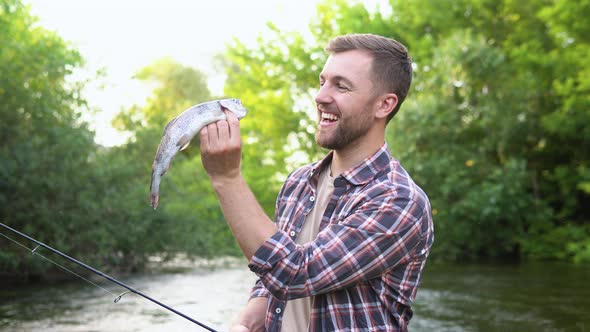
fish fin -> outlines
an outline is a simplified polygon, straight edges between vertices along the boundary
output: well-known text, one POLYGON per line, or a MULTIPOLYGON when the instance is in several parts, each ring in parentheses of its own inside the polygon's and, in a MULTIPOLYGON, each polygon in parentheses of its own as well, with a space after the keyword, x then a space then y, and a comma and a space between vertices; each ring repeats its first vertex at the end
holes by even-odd
POLYGON ((178 117, 176 117, 174 118, 167 123, 163 130, 162 136, 163 134, 163 137, 166 133, 169 127, 170 127, 177 121, 178 117))
POLYGON ((177 143, 177 146, 181 146, 180 151, 182 151, 187 148, 190 143, 191 137, 188 135, 186 134, 182 136, 177 143))

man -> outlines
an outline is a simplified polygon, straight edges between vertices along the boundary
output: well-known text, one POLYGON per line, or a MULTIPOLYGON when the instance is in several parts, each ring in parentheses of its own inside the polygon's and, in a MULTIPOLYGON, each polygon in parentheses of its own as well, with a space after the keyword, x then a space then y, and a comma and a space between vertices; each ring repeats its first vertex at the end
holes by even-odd
POLYGON ((241 146, 238 119, 228 111, 228 120, 209 125, 200 132, 202 161, 210 178, 229 226, 249 262, 249 268, 259 276, 250 299, 231 331, 405 331, 412 315, 411 307, 433 239, 433 227, 430 204, 426 195, 412 180, 397 160, 391 157, 385 139, 385 126, 399 109, 408 92, 412 75, 411 60, 405 47, 397 41, 379 36, 365 34, 340 36, 332 40, 326 48, 330 55, 320 75, 320 85, 316 100, 319 121, 316 136, 317 144, 332 151, 321 161, 299 168, 289 175, 278 196, 274 223, 267 217, 242 177, 240 170, 241 146))

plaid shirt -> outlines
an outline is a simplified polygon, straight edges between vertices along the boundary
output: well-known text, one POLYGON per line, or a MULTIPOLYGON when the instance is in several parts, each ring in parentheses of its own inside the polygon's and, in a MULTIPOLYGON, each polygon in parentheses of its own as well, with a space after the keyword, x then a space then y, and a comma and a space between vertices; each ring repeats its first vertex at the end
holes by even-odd
POLYGON ((291 173, 282 188, 277 199, 275 221, 279 230, 259 248, 249 263, 249 268, 260 277, 251 293, 251 297, 269 297, 266 324, 267 331, 280 331, 283 311, 287 300, 311 296, 312 302, 309 331, 405 331, 412 315, 411 305, 415 297, 421 274, 433 241, 433 225, 430 205, 427 196, 412 180, 397 160, 391 157, 386 143, 378 151, 355 167, 348 170, 335 179, 333 192, 320 224, 319 233, 315 240, 304 245, 298 245, 294 241, 315 201, 315 191, 320 172, 331 163, 332 153, 321 161, 298 169, 291 173))

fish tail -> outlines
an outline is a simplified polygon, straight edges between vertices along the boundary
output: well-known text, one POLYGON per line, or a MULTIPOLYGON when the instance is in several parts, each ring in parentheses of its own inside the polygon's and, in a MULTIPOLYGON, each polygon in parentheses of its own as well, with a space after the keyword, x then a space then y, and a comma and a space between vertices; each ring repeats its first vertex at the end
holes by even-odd
POLYGON ((159 176, 158 176, 156 171, 152 170, 152 180, 150 184, 150 196, 149 198, 151 207, 155 210, 157 208, 159 201, 159 176))
POLYGON ((158 206, 159 200, 159 196, 160 195, 151 193, 150 196, 150 204, 153 209, 156 210, 158 206))

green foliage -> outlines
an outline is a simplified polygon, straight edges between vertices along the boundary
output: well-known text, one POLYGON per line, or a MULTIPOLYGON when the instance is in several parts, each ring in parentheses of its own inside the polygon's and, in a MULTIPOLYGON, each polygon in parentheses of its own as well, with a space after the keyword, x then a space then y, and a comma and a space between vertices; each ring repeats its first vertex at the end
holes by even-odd
POLYGON ((580 226, 572 223, 567 223, 557 227, 552 227, 548 224, 535 226, 522 240, 522 247, 527 256, 535 259, 572 261, 578 263, 586 263, 590 262, 590 225, 584 225, 580 226))
MULTIPOLYGON (((590 1, 439 0, 391 1, 383 11, 371 11, 356 1, 326 0, 317 5, 317 15, 309 25, 310 35, 282 30, 276 24, 268 23, 269 32, 252 47, 235 40, 219 58, 227 75, 224 95, 241 99, 250 112, 241 123, 243 142, 243 173, 268 215, 273 214, 276 195, 284 178, 295 167, 325 155, 314 142, 317 115, 313 98, 318 85, 318 75, 327 56, 322 49, 331 37, 346 33, 375 33, 397 39, 407 45, 415 63, 415 78, 407 101, 390 125, 387 139, 393 152, 430 196, 435 217, 436 239, 432 258, 444 260, 526 258, 590 262, 590 111, 590 41, 587 33, 590 29, 590 1)), ((80 95, 85 82, 73 81, 70 74, 84 63, 79 53, 55 34, 40 27, 19 0, 0 0, 0 220, 92 265, 131 270, 142 269, 152 255, 171 258, 176 255, 209 256, 239 254, 239 250, 223 220, 216 197, 201 166, 197 143, 177 156, 161 184, 161 204, 156 212, 149 207, 148 194, 152 161, 165 124, 188 106, 216 98, 208 90, 204 74, 166 58, 138 71, 136 77, 155 88, 144 105, 134 105, 117 116, 113 124, 133 137, 126 145, 107 149, 93 143, 93 134, 79 116, 88 109, 80 95)), ((40 274, 54 268, 11 243, 0 239, 0 270, 11 273, 40 274)))
MULTIPOLYGON (((195 69, 181 65, 170 59, 163 59, 141 70, 134 76, 155 87, 152 94, 143 106, 136 105, 118 115, 114 121, 119 128, 132 133, 132 141, 122 147, 108 151, 108 158, 117 158, 128 165, 130 172, 120 184, 128 186, 127 195, 131 190, 134 199, 125 202, 126 210, 132 210, 136 214, 130 218, 132 224, 145 223, 145 239, 151 235, 151 244, 158 243, 154 251, 147 251, 152 254, 165 254, 168 258, 180 253, 186 253, 192 256, 234 255, 239 252, 229 230, 223 220, 223 216, 206 174, 202 168, 198 154, 198 144, 194 144, 176 156, 168 172, 162 179, 160 190, 160 205, 157 211, 152 211, 147 202, 152 163, 165 124, 189 106, 212 99, 203 74, 195 69)), ((130 227, 129 232, 137 234, 137 225, 130 227)), ((132 243, 135 247, 142 244, 132 243)))
POLYGON ((248 48, 236 40, 234 45, 228 51, 224 60, 228 76, 224 91, 226 95, 240 98, 249 111, 248 116, 242 121, 241 129, 246 147, 243 151, 243 170, 248 182, 267 213, 272 216, 275 200, 282 181, 288 173, 288 169, 301 161, 292 157, 296 155, 318 154, 313 141, 313 123, 308 116, 310 107, 306 104, 296 104, 296 100, 309 97, 309 90, 298 88, 297 83, 302 81, 309 82, 315 81, 317 74, 306 67, 306 52, 300 49, 304 44, 303 38, 295 33, 282 34, 276 27, 270 26, 277 35, 269 44, 254 50, 248 48), (282 44, 282 40, 287 40, 289 45, 282 44))
MULTIPOLYGON (((238 250, 225 224, 213 193, 192 149, 176 158, 175 166, 162 183, 162 206, 156 212, 149 207, 148 195, 152 161, 165 123, 188 106, 211 98, 205 78, 200 72, 165 59, 139 71, 136 77, 155 85, 154 93, 144 106, 134 106, 115 120, 120 129, 133 133, 133 140, 124 146, 107 149, 94 144, 94 135, 80 119, 81 112, 88 111, 85 101, 79 97, 85 82, 73 82, 70 76, 74 69, 83 65, 80 54, 55 34, 37 26, 26 7, 16 0, 1 0, 0 5, 0 146, 0 221, 24 232, 91 265, 122 270, 134 271, 143 268, 150 257, 157 255, 168 259, 179 253, 203 256, 236 254, 238 250)), ((44 275, 56 268, 5 239, 0 241, 0 268, 3 272, 24 275, 44 275)), ((17 239, 32 248, 32 243, 17 239)))
MULTIPOLYGON (((409 39, 410 50, 414 44, 434 43, 430 51, 418 50, 416 77, 413 96, 391 131, 396 149, 423 184, 439 214, 437 218, 438 242, 435 253, 446 258, 514 257, 533 256, 539 258, 573 259, 574 255, 539 255, 528 249, 534 243, 548 251, 564 251, 553 242, 539 239, 557 236, 552 230, 568 220, 576 220, 569 227, 583 234, 587 216, 588 193, 583 191, 590 139, 587 104, 588 93, 579 90, 585 79, 576 75, 587 68, 587 57, 581 56, 580 50, 588 50, 588 43, 582 39, 560 41, 569 23, 552 15, 563 3, 553 2, 471 1, 467 3, 454 2, 451 10, 432 12, 421 8, 422 29, 431 35, 423 38, 418 33, 409 39), (433 23, 432 15, 448 15, 446 24, 433 23), (460 19, 462 12, 469 20, 460 19), (490 211, 496 212, 490 220, 490 211)), ((414 7, 402 2, 394 2, 400 20, 411 20, 412 10, 405 12, 403 7, 414 7)), ((567 245, 569 249, 583 247, 567 245)))
POLYGON ((519 240, 531 224, 548 217, 548 208, 531 196, 528 171, 529 161, 526 155, 535 136, 534 113, 521 100, 530 96, 533 88, 527 77, 520 78, 516 70, 508 65, 508 55, 500 49, 489 44, 484 37, 476 35, 467 29, 455 33, 440 43, 431 61, 417 61, 416 76, 413 94, 403 112, 393 124, 390 137, 393 149, 427 191, 436 210, 438 249, 445 257, 477 259, 481 257, 516 257, 520 255, 519 240), (523 131, 531 136, 522 136, 523 131))
MULTIPOLYGON (((82 60, 78 52, 70 48, 60 37, 37 26, 25 7, 16 0, 0 1, 0 87, 0 168, 0 220, 15 227, 39 235, 40 240, 49 240, 65 249, 69 249, 68 240, 72 230, 78 230, 82 235, 86 235, 85 230, 93 221, 80 207, 86 195, 93 195, 92 184, 85 179, 92 176, 91 160, 95 149, 93 135, 79 117, 85 106, 84 101, 80 99, 81 82, 73 82, 65 80, 75 67, 82 65, 82 60)), ((4 253, 0 261, 3 271, 39 271, 47 268, 43 263, 28 258, 16 259, 27 254, 2 240, 0 247, 4 253)))
MULTIPOLYGON (((570 250, 584 252, 588 237, 584 230, 590 201, 588 164, 590 147, 588 61, 588 41, 589 21, 583 18, 590 8, 588 1, 577 2, 557 1, 519 2, 506 0, 390 1, 390 11, 370 12, 356 1, 327 0, 318 5, 317 17, 310 23, 311 37, 296 33, 282 31, 273 25, 273 35, 259 39, 257 45, 248 47, 236 42, 227 49, 226 68, 229 83, 225 93, 236 94, 258 107, 264 104, 264 118, 256 121, 270 128, 281 128, 277 136, 270 133, 262 140, 267 147, 269 138, 278 143, 272 147, 272 155, 281 158, 293 153, 292 146, 304 147, 297 161, 304 162, 318 158, 323 152, 313 148, 314 117, 312 97, 325 56, 321 48, 331 37, 346 33, 374 33, 398 39, 409 47, 415 63, 415 76, 410 96, 389 129, 388 140, 393 151, 431 198, 435 214, 436 230, 435 259, 462 259, 535 257, 583 260, 584 255, 541 256, 528 249, 534 241, 549 251, 556 249, 553 242, 541 240, 566 223, 580 235, 580 240, 564 245, 570 250), (292 127, 285 127, 284 121, 291 121, 292 127)), ((277 184, 294 164, 276 161, 268 168, 277 184)), ((245 150, 257 150, 260 140, 255 139, 245 150)), ((264 187, 256 187, 256 195, 266 192, 264 187)), ((251 135, 260 135, 258 128, 251 135)))

